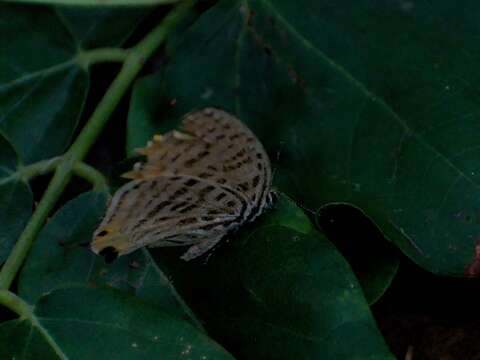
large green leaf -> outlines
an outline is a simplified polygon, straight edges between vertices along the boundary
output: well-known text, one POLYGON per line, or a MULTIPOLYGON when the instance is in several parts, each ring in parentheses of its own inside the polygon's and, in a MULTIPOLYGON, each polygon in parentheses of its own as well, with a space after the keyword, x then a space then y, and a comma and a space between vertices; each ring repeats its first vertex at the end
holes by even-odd
POLYGON ((186 264, 175 255, 168 257, 170 275, 168 279, 151 259, 146 250, 141 250, 107 265, 82 245, 90 241, 91 235, 105 208, 105 196, 97 193, 86 193, 69 202, 52 217, 39 236, 20 275, 18 287, 20 296, 32 303, 59 287, 77 284, 114 287, 130 293, 169 313, 186 319, 201 328, 200 323, 178 294, 172 283, 180 287, 216 337, 229 345, 234 337, 244 345, 251 346, 251 336, 257 337, 256 344, 248 352, 259 354, 260 358, 271 358, 264 354, 265 348, 283 340, 283 331, 273 332, 274 338, 261 336, 261 327, 250 335, 243 333, 250 327, 243 323, 252 317, 261 322, 268 320, 265 316, 287 316, 298 319, 289 329, 301 338, 289 344, 287 354, 293 354, 304 347, 307 354, 340 354, 344 351, 326 338, 333 337, 340 341, 341 335, 334 332, 339 320, 352 322, 352 327, 345 328, 353 347, 349 354, 361 354, 355 344, 359 342, 365 343, 365 354, 376 354, 388 358, 387 351, 376 328, 360 289, 345 262, 332 246, 321 236, 314 231, 307 218, 293 204, 282 198, 275 212, 265 217, 259 226, 247 228, 240 239, 234 238, 235 249, 221 248, 211 256, 207 266, 198 263, 186 264), (251 310, 251 295, 244 288, 246 280, 255 282, 248 289, 268 295, 270 302, 260 309, 251 310), (286 269, 293 265, 291 277, 283 281, 272 279, 255 283, 264 275, 284 276, 283 270, 276 274, 273 268, 286 269), (240 323, 228 319, 230 310, 241 313, 240 323), (325 319, 326 314, 337 313, 336 319, 325 319), (300 335, 315 338, 315 341, 302 340, 300 335), (284 307, 290 307, 292 314, 286 314, 284 307), (304 327, 310 322, 319 328, 304 327), (262 288, 270 280, 273 287, 262 288), (299 291, 293 296, 291 285, 299 291), (225 254, 225 250, 237 255, 225 254), (269 308, 267 313, 260 311, 269 308), (318 299, 322 299, 319 307, 318 299))
POLYGON ((148 12, 150 8, 126 9, 51 8, 35 6, 0 4, 0 104, 0 128, 17 149, 23 162, 29 163, 60 154, 69 143, 82 111, 89 85, 89 75, 79 55, 86 49, 104 46, 113 46, 121 44, 130 34, 148 12))
POLYGON ((34 318, 9 321, 0 324, 0 359, 105 359, 109 358, 122 359, 232 359, 230 355, 217 344, 184 320, 174 318, 154 307, 122 292, 109 289, 80 287, 57 290, 41 298, 34 307, 34 318))
MULTIPOLYGON (((159 94, 169 94, 163 89, 164 84, 158 76, 149 76, 138 81, 134 88, 132 96, 128 121, 127 140, 127 152, 130 156, 135 154, 134 149, 142 146, 150 139, 157 129, 164 131, 169 130, 176 122, 182 111, 187 111, 188 107, 181 106, 181 111, 170 105, 171 100, 165 96, 159 98, 159 94), (159 124, 159 120, 168 120, 159 124)), ((381 297, 390 284, 396 273, 398 266, 398 259, 395 253, 385 244, 380 243, 378 239, 372 243, 371 239, 366 239, 362 236, 361 242, 352 238, 352 235, 343 233, 333 237, 337 241, 339 237, 345 245, 347 258, 351 263, 356 274, 359 279, 367 297, 369 303, 373 303, 381 297), (347 236, 351 242, 355 242, 355 246, 347 246, 347 236), (368 250, 368 246, 375 246, 374 250, 368 250), (360 247, 363 251, 357 252, 360 247)), ((366 234, 370 237, 375 237, 375 231, 372 236, 371 229, 361 228, 358 233, 366 234)), ((276 166, 275 176, 276 180, 288 174, 279 172, 276 166)), ((346 228, 352 229, 347 223, 346 228)), ((371 221, 365 219, 363 223, 371 221)))
MULTIPOLYGON (((293 86, 284 69, 264 53, 264 48, 256 49, 257 43, 242 27, 243 21, 239 7, 230 2, 222 2, 198 20, 196 24, 181 38, 168 48, 172 63, 164 67, 162 73, 140 79, 135 86, 132 97, 128 121, 127 140, 127 152, 132 155, 134 148, 143 146, 156 131, 166 131, 177 125, 180 116, 193 109, 208 106, 219 106, 235 112, 253 128, 267 146, 274 165, 275 182, 285 191, 290 191, 302 203, 302 196, 308 199, 309 195, 305 190, 298 196, 296 189, 304 189, 300 180, 321 182, 315 170, 315 161, 310 162, 303 158, 302 153, 297 153, 294 147, 287 144, 277 132, 277 120, 272 109, 277 107, 271 102, 291 103, 295 106, 300 106, 305 94, 281 94, 293 86), (257 82, 262 86, 272 86, 277 95, 270 98, 264 96, 261 91, 254 91, 257 82), (264 118, 253 115, 244 116, 246 105, 259 107, 258 112, 263 111, 267 113, 264 118), (297 171, 288 167, 295 162, 302 169, 297 171), (255 99, 249 99, 251 90, 255 99), (270 84, 271 80, 279 83, 270 84), (245 88, 238 87, 244 83, 245 88)), ((391 256, 380 256, 368 259, 371 272, 356 272, 369 296, 369 300, 373 302, 385 291, 395 273, 397 260, 391 256), (384 262, 390 260, 391 264, 384 262)), ((301 114, 291 114, 298 122, 301 114)), ((291 134, 295 131, 293 127, 285 130, 291 134)), ((306 190, 317 191, 309 186, 306 190)), ((294 145, 301 142, 297 139, 294 145)), ((313 146, 318 146, 315 140, 313 146)))
POLYGON ((393 359, 376 327, 363 293, 348 264, 330 242, 310 226, 307 217, 291 202, 282 195, 274 209, 263 216, 255 223, 241 230, 240 234, 231 237, 229 242, 224 241, 207 259, 202 258, 186 263, 173 256, 177 251, 165 248, 152 251, 156 258, 171 278, 177 288, 204 322, 210 334, 222 344, 239 359, 393 359))
POLYGON ((92 234, 104 213, 106 201, 106 194, 92 192, 83 194, 69 202, 56 213, 39 235, 21 272, 18 286, 20 297, 32 303, 36 301, 42 296, 57 288, 75 284, 105 286, 116 288, 135 295, 151 304, 163 309, 174 315, 185 318, 201 328, 198 321, 178 295, 170 282, 159 269, 146 250, 140 251, 121 258, 112 264, 105 264, 102 258, 97 256, 89 250, 88 245, 92 238, 92 234))
MULTIPOLYGON (((478 219, 478 190, 480 173, 477 146, 480 128, 476 115, 480 109, 477 99, 479 71, 477 65, 480 55, 475 41, 480 34, 475 16, 480 9, 477 1, 466 1, 459 7, 448 1, 436 1, 434 7, 426 2, 339 1, 238 1, 221 2, 201 17, 179 43, 170 45, 171 62, 161 73, 139 84, 155 83, 159 98, 156 118, 131 116, 143 128, 166 129, 173 121, 159 125, 157 121, 175 118, 187 111, 208 105, 220 106, 235 113, 252 127, 272 155, 280 154, 276 163, 279 187, 314 211, 331 202, 348 202, 359 208, 377 224, 385 235, 424 268, 437 273, 461 275, 474 259, 480 226, 478 219), (174 99, 176 106, 163 113, 160 106, 174 99)), ((139 146, 148 135, 131 135, 130 147, 139 146)))
POLYGON ((27 222, 31 214, 33 202, 31 190, 21 177, 18 170, 19 164, 16 152, 4 137, 0 133, 0 265, 4 262, 14 244, 27 222))

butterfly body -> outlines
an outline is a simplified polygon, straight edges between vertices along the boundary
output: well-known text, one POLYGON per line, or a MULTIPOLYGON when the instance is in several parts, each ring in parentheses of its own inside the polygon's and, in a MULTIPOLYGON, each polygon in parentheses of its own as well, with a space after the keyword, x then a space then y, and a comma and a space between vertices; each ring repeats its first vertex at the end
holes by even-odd
POLYGON ((132 180, 116 192, 102 222, 94 234, 94 239, 91 245, 93 252, 100 253, 106 249, 114 250, 118 255, 126 254, 144 246, 148 247, 191 245, 182 258, 189 260, 201 255, 210 249, 228 233, 245 223, 253 220, 264 211, 271 199, 271 166, 267 155, 260 142, 246 126, 230 114, 217 109, 209 108, 186 115, 181 131, 174 130, 162 136, 156 135, 147 147, 137 150, 147 157, 147 161, 125 175, 132 180))

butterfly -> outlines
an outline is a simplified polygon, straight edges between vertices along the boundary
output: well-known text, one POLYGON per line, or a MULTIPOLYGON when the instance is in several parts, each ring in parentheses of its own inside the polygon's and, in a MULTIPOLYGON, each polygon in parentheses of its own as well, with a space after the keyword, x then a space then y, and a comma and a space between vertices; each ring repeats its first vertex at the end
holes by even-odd
POLYGON ((233 115, 216 108, 206 108, 184 116, 180 131, 174 130, 162 135, 155 135, 146 147, 136 150, 147 158, 145 163, 138 163, 123 176, 132 180, 123 186, 114 194, 103 220, 94 233, 91 249, 96 253, 113 259, 117 256, 128 254, 142 247, 190 246, 181 258, 188 261, 205 253, 232 231, 237 229, 243 224, 254 220, 274 202, 276 195, 271 189, 272 175, 270 160, 262 145, 249 128, 233 115))

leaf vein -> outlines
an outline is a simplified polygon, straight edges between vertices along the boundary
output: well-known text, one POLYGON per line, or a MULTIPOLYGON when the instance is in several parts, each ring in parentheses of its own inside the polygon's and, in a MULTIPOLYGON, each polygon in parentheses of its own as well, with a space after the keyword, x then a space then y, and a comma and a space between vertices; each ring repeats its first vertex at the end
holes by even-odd
POLYGON ((43 77, 54 73, 59 72, 69 67, 74 65, 76 62, 74 58, 70 59, 70 60, 36 71, 23 75, 9 82, 0 85, 0 91, 3 91, 9 88, 17 85, 31 80, 39 77, 43 77))
POLYGON ((261 0, 265 5, 269 9, 271 13, 275 15, 280 23, 307 49, 311 50, 315 55, 321 59, 333 69, 343 76, 349 81, 365 95, 380 106, 408 133, 412 134, 416 139, 418 143, 434 154, 439 156, 448 166, 452 168, 461 176, 478 188, 480 188, 479 184, 456 164, 451 161, 448 157, 428 142, 422 137, 420 133, 414 131, 402 117, 381 98, 368 89, 363 83, 358 80, 342 66, 333 60, 295 29, 273 5, 270 0, 261 0))

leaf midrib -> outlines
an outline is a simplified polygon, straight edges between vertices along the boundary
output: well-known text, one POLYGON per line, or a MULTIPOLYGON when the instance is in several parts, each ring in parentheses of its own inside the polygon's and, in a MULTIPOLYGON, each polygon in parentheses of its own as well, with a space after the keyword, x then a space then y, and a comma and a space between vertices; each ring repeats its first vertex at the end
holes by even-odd
POLYGON ((61 360, 69 360, 68 356, 64 353, 60 347, 48 331, 39 321, 35 314, 34 315, 33 310, 28 319, 31 323, 31 326, 36 328, 43 336, 45 340, 52 348, 61 360))
POLYGON ((46 68, 41 69, 36 71, 30 72, 18 77, 11 81, 1 84, 0 85, 0 91, 3 91, 20 84, 35 79, 39 77, 46 76, 63 71, 65 69, 71 66, 74 66, 77 62, 75 58, 72 58, 68 60, 46 68))

